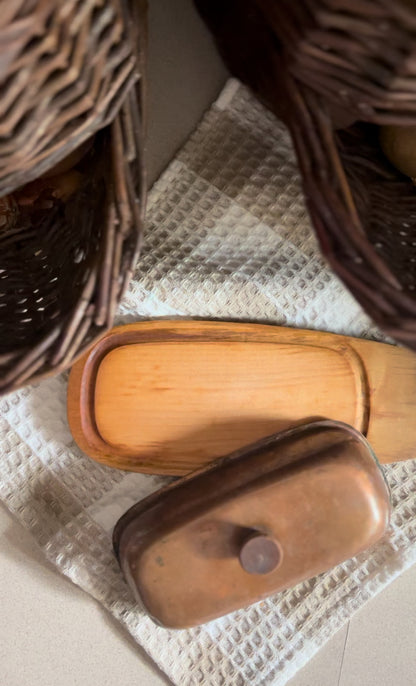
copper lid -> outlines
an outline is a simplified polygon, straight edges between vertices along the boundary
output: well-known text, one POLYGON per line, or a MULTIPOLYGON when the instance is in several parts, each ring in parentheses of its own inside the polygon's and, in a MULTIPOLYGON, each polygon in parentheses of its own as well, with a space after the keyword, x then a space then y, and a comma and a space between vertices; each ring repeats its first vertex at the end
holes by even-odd
POLYGON ((366 440, 358 431, 344 424, 327 420, 305 425, 267 438, 165 488, 134 506, 117 523, 114 533, 114 547, 124 574, 137 599, 141 601, 154 620, 167 627, 182 628, 200 624, 250 604, 322 572, 367 548, 382 536, 388 524, 390 507, 389 491, 380 467, 366 440))

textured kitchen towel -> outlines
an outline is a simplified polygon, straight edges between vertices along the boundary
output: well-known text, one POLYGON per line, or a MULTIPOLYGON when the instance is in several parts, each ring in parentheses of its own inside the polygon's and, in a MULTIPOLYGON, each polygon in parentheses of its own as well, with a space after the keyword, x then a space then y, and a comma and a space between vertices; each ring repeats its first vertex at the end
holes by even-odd
MULTIPOLYGON (((329 572, 260 603, 194 630, 173 632, 158 627, 137 608, 121 576, 111 548, 111 531, 117 519, 129 506, 159 486, 163 479, 111 470, 86 458, 73 442, 66 421, 66 373, 10 395, 0 401, 0 497, 32 533, 49 559, 66 575, 101 602, 122 623, 176 685, 235 686, 285 683, 357 609, 416 560, 416 461, 388 466, 386 472, 392 491, 394 509, 390 530, 385 539, 368 553, 348 561, 329 572)), ((238 82, 231 80, 218 100, 150 193, 145 243, 135 276, 118 313, 118 323, 153 317, 198 317, 250 320, 333 331, 360 336, 381 338, 369 320, 321 259, 303 202, 297 169, 289 137, 283 126, 259 105, 238 82)))

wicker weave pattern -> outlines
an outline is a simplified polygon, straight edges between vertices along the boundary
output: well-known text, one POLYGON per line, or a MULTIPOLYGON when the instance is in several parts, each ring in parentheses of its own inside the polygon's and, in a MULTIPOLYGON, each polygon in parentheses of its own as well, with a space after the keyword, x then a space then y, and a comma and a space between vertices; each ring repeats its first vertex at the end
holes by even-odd
POLYGON ((381 153, 376 130, 370 125, 361 122, 344 131, 336 132, 332 130, 330 117, 324 106, 314 94, 290 80, 287 91, 293 94, 292 105, 298 126, 290 128, 297 152, 307 202, 322 249, 328 261, 376 323, 391 337, 416 349, 416 193, 411 181, 395 170, 381 153))
POLYGON ((307 0, 270 2, 270 0, 259 0, 260 9, 284 45, 290 70, 295 77, 322 95, 326 100, 350 111, 355 118, 382 124, 391 123, 416 124, 416 19, 415 4, 410 0, 307 0))
POLYGON ((0 21, 0 79, 1 87, 0 110, 0 194, 4 194, 36 177, 76 147, 98 129, 112 121, 133 81, 137 78, 137 66, 128 25, 123 16, 126 10, 121 0, 67 0, 60 2, 49 0, 3 0, 0 21))
POLYGON ((288 125, 295 145, 307 203, 322 250, 332 267, 377 324, 396 340, 416 349, 416 191, 412 181, 393 168, 381 152, 375 123, 416 124, 416 4, 411 0, 306 0, 196 0, 196 4, 215 35, 219 48, 233 73, 247 83, 264 103, 288 125))
POLYGON ((58 201, 47 211, 20 209, 17 217, 0 225, 0 394, 40 377, 67 368, 79 354, 112 325, 115 309, 129 280, 137 257, 144 210, 146 184, 143 169, 143 58, 146 29, 146 2, 137 0, 131 4, 124 0, 84 0, 57 2, 50 0, 27 0, 8 5, 0 20, 0 68, 4 79, 0 89, 0 132, 8 131, 0 140, 0 174, 3 170, 3 184, 27 183, 46 166, 48 170, 82 141, 95 133, 92 145, 79 164, 82 182, 68 201, 58 201), (6 109, 5 101, 12 96, 13 108, 6 109), (11 114, 14 108, 17 116, 15 123, 11 114))

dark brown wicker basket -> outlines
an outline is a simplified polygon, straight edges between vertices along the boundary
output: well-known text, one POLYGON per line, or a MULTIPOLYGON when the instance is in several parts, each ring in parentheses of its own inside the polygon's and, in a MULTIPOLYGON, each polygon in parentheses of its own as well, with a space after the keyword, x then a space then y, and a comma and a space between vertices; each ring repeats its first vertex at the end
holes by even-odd
POLYGON ((82 0, 59 3, 49 0, 22 0, 8 5, 0 20, 0 196, 0 207, 7 205, 11 214, 0 218, 0 392, 4 393, 41 376, 66 368, 89 345, 112 325, 115 308, 130 277, 137 254, 144 209, 145 189, 142 158, 143 142, 143 56, 145 40, 145 3, 113 0, 82 0), (38 204, 16 203, 15 198, 25 197, 45 181, 36 177, 52 168, 79 147, 85 153, 76 163, 76 173, 81 180, 70 195, 38 204))
POLYGON ((307 203, 323 252, 331 265, 376 323, 397 341, 416 349, 416 190, 412 182, 393 167, 379 149, 377 124, 416 124, 416 4, 411 0, 261 0, 195 0, 198 8, 215 35, 220 50, 233 73, 249 85, 262 101, 287 123, 297 152, 307 203))

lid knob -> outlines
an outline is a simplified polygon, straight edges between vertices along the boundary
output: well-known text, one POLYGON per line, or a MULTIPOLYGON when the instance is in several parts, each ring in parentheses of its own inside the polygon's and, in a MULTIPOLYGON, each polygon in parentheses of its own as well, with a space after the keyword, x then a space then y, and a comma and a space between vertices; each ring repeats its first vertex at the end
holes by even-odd
POLYGON ((251 574, 267 574, 277 568, 281 560, 281 552, 279 546, 275 540, 269 536, 256 531, 250 535, 244 542, 241 547, 239 553, 239 560, 242 567, 245 571, 251 574))

